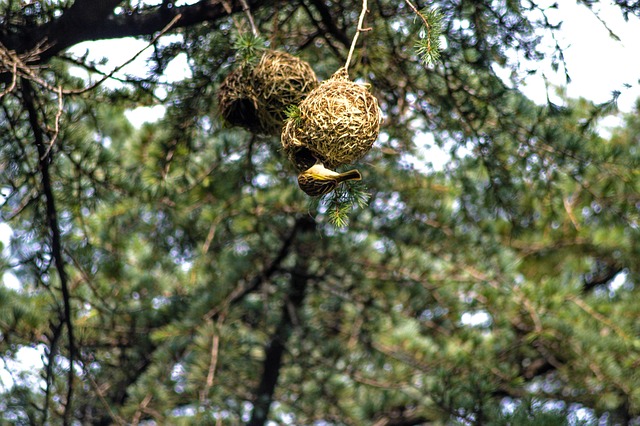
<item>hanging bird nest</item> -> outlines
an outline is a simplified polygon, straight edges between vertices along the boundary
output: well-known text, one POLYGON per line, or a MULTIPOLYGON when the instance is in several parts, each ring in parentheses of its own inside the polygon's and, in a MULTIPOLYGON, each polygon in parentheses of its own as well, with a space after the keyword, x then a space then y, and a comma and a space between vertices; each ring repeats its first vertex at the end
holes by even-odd
POLYGON ((290 54, 283 52, 269 50, 264 52, 258 63, 247 63, 242 65, 228 75, 221 85, 218 94, 219 110, 225 121, 234 126, 240 126, 256 134, 275 135, 280 134, 285 118, 285 110, 289 105, 298 105, 310 91, 317 87, 318 82, 314 72, 308 63, 290 54))
POLYGON ((331 77, 310 93, 299 105, 299 116, 287 119, 282 134, 282 145, 290 161, 301 171, 313 165, 314 157, 321 161, 325 166, 331 169, 354 162, 362 157, 370 150, 378 135, 382 117, 377 100, 364 85, 350 81, 346 70, 342 68, 331 77))

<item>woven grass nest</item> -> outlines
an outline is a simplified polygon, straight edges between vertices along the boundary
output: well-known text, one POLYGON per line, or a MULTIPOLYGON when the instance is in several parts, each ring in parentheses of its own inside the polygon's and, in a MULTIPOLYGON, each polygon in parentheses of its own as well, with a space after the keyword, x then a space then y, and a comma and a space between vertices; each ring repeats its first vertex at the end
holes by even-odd
POLYGON ((308 63, 288 53, 270 50, 266 50, 257 63, 248 63, 239 67, 229 74, 220 86, 218 97, 220 112, 225 121, 234 126, 240 126, 256 134, 273 135, 280 135, 285 118, 285 109, 290 105, 297 105, 312 90, 318 85, 317 77, 308 63))
POLYGON ((315 158, 331 169, 354 162, 362 157, 370 150, 378 135, 382 116, 376 99, 365 86, 351 81, 345 69, 341 68, 333 76, 311 92, 299 105, 299 116, 287 119, 283 129, 281 140, 285 153, 300 172, 314 164, 315 158))

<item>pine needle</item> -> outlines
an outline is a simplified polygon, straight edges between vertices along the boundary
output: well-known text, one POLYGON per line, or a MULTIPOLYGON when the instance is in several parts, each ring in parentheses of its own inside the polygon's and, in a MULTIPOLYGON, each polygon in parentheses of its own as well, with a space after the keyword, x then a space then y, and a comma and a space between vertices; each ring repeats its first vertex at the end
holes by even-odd
POLYGON ((234 48, 237 52, 236 53, 237 57, 244 63, 251 63, 262 57, 262 51, 265 49, 266 43, 265 39, 260 36, 255 36, 252 34, 240 34, 234 44, 234 48))
POLYGON ((348 226, 348 216, 351 211, 356 208, 362 208, 367 206, 370 195, 365 186, 360 181, 349 181, 341 185, 334 191, 323 198, 323 202, 327 207, 327 213, 331 224, 338 228, 343 228, 348 226))
POLYGON ((301 112, 298 106, 296 105, 290 105, 284 111, 285 115, 288 120, 293 120, 294 124, 299 126, 301 123, 302 117, 301 112))
POLYGON ((440 61, 441 44, 440 39, 442 35, 442 13, 437 9, 425 9, 418 13, 424 23, 424 26, 420 33, 419 39, 415 43, 416 52, 423 63, 430 66, 440 61))

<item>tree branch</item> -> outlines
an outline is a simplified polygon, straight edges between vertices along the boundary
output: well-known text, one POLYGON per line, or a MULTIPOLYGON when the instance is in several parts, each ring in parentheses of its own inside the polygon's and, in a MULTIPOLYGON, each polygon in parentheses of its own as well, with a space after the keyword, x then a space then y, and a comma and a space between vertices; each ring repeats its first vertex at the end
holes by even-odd
POLYGON ((38 162, 42 180, 42 185, 46 203, 47 220, 51 235, 52 254, 60 282, 63 300, 63 313, 61 321, 65 323, 68 333, 69 364, 67 397, 63 419, 63 424, 68 425, 70 421, 72 403, 74 374, 73 369, 75 357, 75 343, 70 302, 70 295, 66 271, 62 253, 61 234, 58 221, 49 168, 51 160, 50 153, 45 145, 43 132, 38 119, 38 113, 35 105, 33 89, 28 79, 22 78, 21 83, 25 106, 28 112, 29 121, 33 134, 39 157, 38 162))
POLYGON ((45 371, 45 380, 44 405, 42 411, 43 413, 42 424, 48 424, 48 420, 49 408, 51 400, 51 393, 53 385, 53 376, 54 378, 53 366, 55 361, 55 357, 57 352, 58 342, 61 335, 61 331, 64 326, 64 322, 59 322, 57 325, 51 324, 51 337, 50 339, 47 357, 47 363, 45 371))
MULTIPOLYGON (((188 27, 199 23, 216 21, 229 15, 222 2, 203 0, 195 4, 176 7, 156 6, 131 13, 113 14, 114 9, 122 0, 75 0, 77 1, 58 18, 29 31, 18 31, 15 35, 0 39, 0 43, 19 54, 29 50, 46 39, 48 49, 40 55, 40 63, 44 63, 60 52, 76 44, 87 41, 149 35, 161 30, 178 16, 182 15, 173 28, 188 27)), ((250 8, 254 10, 268 3, 268 0, 254 0, 248 2, 250 8)), ((243 8, 242 2, 234 2, 231 8, 231 13, 241 12, 243 8)))
POLYGON ((357 26, 349 51, 344 68, 348 75, 348 69, 350 65, 351 59, 354 52, 355 48, 360 32, 367 31, 362 27, 367 11, 368 13, 368 7, 367 0, 362 0, 362 10, 358 22, 357 26))
POLYGON ((226 299, 222 306, 216 306, 204 315, 203 320, 209 320, 220 314, 225 308, 238 302, 243 299, 246 295, 255 291, 262 283, 266 281, 277 271, 284 259, 288 256, 295 238, 298 233, 306 222, 307 218, 298 218, 295 223, 289 234, 283 242, 277 254, 265 269, 261 273, 257 275, 245 286, 240 286, 232 292, 226 299))
MULTIPOLYGON (((303 303, 308 281, 308 261, 311 254, 308 251, 309 247, 299 243, 297 247, 297 255, 296 264, 291 274, 290 288, 282 307, 281 318, 276 330, 265 350, 265 358, 263 362, 263 371, 261 379, 255 394, 251 419, 246 425, 250 426, 263 426, 267 421, 270 408, 282 365, 282 361, 287 342, 292 333, 296 319, 296 315, 303 303)), ((312 232, 315 228, 315 222, 311 219, 306 217, 299 220, 304 232, 312 232)))
POLYGON ((610 262, 598 260, 595 271, 584 276, 583 279, 583 293, 588 293, 596 287, 604 284, 608 284, 612 280, 620 273, 624 270, 624 267, 612 261, 610 262))
POLYGON ((318 0, 312 0, 311 2, 316 10, 319 12, 322 22, 328 31, 341 43, 345 46, 349 46, 351 41, 345 32, 338 27, 333 16, 331 11, 324 1, 318 0))

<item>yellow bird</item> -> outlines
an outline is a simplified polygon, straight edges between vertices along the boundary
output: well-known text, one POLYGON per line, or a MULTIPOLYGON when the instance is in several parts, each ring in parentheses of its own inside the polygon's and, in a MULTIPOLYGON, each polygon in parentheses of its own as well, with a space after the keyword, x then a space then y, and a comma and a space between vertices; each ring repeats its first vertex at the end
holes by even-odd
POLYGON ((317 163, 305 171, 299 174, 298 179, 299 186, 308 196, 320 196, 328 193, 334 190, 342 182, 352 180, 361 180, 362 177, 359 171, 355 169, 342 173, 338 173, 332 170, 325 168, 322 163, 317 163))

